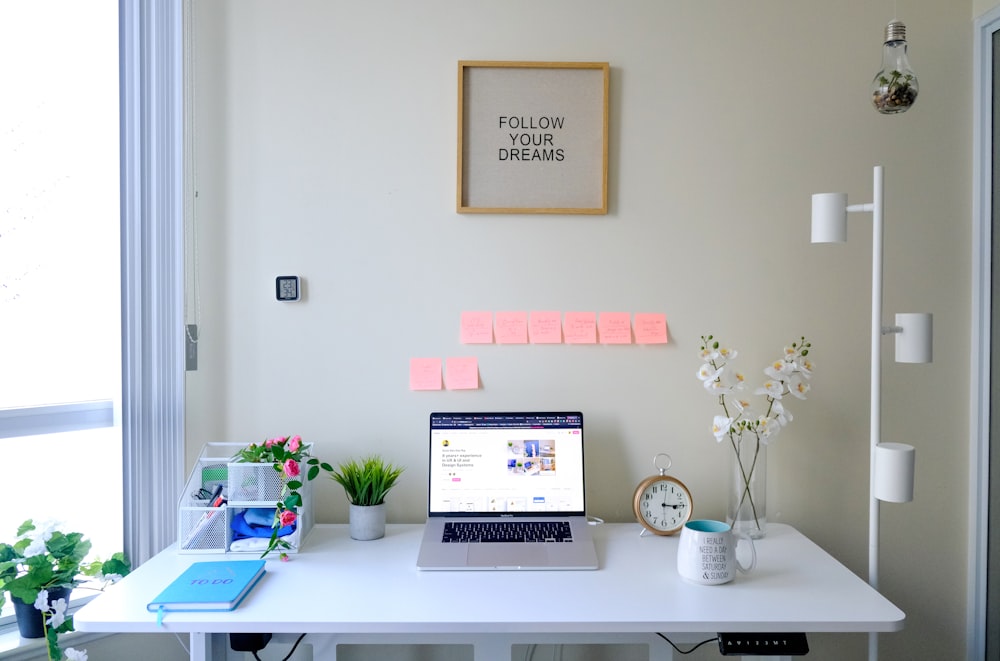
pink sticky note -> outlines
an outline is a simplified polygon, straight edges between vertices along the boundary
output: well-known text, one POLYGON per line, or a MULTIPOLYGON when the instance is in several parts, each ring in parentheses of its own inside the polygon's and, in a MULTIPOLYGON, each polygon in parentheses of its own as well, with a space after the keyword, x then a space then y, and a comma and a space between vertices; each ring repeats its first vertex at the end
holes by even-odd
POLYGON ((603 312, 599 314, 598 329, 600 343, 605 344, 631 344, 631 322, 629 313, 615 312, 603 312))
POLYGON ((651 313, 636 313, 634 322, 636 341, 637 344, 660 344, 668 342, 668 338, 666 320, 665 314, 651 313))
POLYGON ((441 365, 441 358, 410 358, 410 370, 409 381, 411 390, 441 390, 442 386, 441 365))
POLYGON ((592 312, 566 312, 564 321, 563 330, 564 337, 567 344, 592 344, 596 343, 596 314, 592 312))
POLYGON ((477 358, 473 356, 471 357, 447 357, 445 363, 445 381, 447 389, 451 390, 470 389, 478 389, 479 385, 478 362, 477 358))
POLYGON ((531 342, 537 344, 558 343, 562 343, 561 313, 558 311, 532 311, 529 316, 528 327, 529 337, 531 342))
POLYGON ((493 342, 493 324, 492 313, 488 311, 469 311, 461 313, 461 342, 465 344, 489 344, 493 342))
POLYGON ((495 330, 495 336, 498 344, 522 344, 527 343, 527 312, 504 312, 496 311, 495 330))

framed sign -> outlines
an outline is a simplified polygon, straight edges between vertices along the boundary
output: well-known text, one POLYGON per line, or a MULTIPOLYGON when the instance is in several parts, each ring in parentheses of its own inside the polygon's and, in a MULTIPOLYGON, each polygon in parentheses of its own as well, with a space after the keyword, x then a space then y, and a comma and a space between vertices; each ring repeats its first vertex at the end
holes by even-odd
POLYGON ((458 67, 458 131, 457 212, 471 213, 607 214, 609 64, 596 62, 524 62, 460 61, 458 67))

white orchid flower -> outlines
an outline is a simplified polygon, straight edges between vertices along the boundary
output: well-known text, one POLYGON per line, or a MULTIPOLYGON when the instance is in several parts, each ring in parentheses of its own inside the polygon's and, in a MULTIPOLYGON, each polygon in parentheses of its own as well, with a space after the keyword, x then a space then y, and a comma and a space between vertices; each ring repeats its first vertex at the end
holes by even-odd
POLYGON ((762 416, 757 419, 756 431, 762 443, 766 444, 777 435, 780 430, 780 425, 765 416, 762 416))
POLYGON ((800 399, 806 399, 806 396, 810 389, 810 385, 805 380, 798 378, 793 378, 789 384, 789 393, 800 399))
POLYGON ((718 350, 718 355, 722 358, 728 361, 729 360, 735 359, 738 353, 735 349, 733 349, 723 347, 718 350))
POLYGON ((734 388, 740 390, 746 387, 746 379, 745 375, 741 372, 734 372, 733 375, 735 382, 734 388))
POLYGON ((732 404, 741 415, 742 416, 749 416, 751 408, 751 404, 749 401, 737 398, 733 398, 727 401, 732 404))
POLYGON ((773 402, 771 411, 774 419, 778 422, 780 426, 785 426, 794 419, 793 418, 792 413, 786 410, 780 401, 773 402))
POLYGON ((713 428, 712 426, 713 433, 716 438, 717 442, 721 442, 731 428, 733 419, 725 416, 715 416, 713 420, 713 428))
POLYGON ((769 379, 759 388, 754 391, 754 394, 766 395, 776 400, 780 400, 784 393, 784 384, 782 381, 774 379, 769 379))
POLYGON ((704 363, 698 371, 698 378, 703 381, 715 380, 722 374, 723 370, 722 368, 714 368, 710 363, 704 363))

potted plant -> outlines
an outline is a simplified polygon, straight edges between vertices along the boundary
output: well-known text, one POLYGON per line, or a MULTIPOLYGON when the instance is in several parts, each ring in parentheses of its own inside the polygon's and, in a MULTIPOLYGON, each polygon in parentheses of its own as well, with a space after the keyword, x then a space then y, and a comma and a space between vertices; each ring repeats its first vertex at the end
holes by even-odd
POLYGON ((85 561, 91 549, 91 542, 78 532, 65 532, 58 530, 55 523, 37 525, 30 518, 20 525, 14 543, 0 543, 0 608, 5 602, 5 593, 9 591, 17 616, 19 628, 23 637, 46 637, 48 658, 53 661, 64 659, 86 659, 86 653, 72 648, 62 651, 58 643, 58 634, 74 631, 72 617, 65 613, 72 588, 82 583, 81 576, 94 577, 105 585, 129 573, 130 566, 123 553, 116 553, 107 561, 85 561))
POLYGON ((336 471, 330 471, 330 477, 343 487, 350 503, 349 523, 351 538, 359 540, 379 539, 385 535, 385 497, 395 484, 404 469, 385 462, 379 455, 370 455, 359 460, 352 459, 339 465, 336 471))
POLYGON ((310 456, 311 444, 303 443, 300 435, 268 439, 259 444, 253 443, 242 449, 232 458, 234 462, 265 464, 271 464, 281 482, 271 526, 269 543, 261 556, 263 558, 277 548, 281 548, 280 557, 282 561, 288 561, 287 549, 291 548, 290 543, 279 535, 280 530, 291 528, 297 523, 297 509, 303 505, 302 497, 299 491, 305 482, 315 479, 321 469, 328 471, 333 470, 330 465, 310 456))

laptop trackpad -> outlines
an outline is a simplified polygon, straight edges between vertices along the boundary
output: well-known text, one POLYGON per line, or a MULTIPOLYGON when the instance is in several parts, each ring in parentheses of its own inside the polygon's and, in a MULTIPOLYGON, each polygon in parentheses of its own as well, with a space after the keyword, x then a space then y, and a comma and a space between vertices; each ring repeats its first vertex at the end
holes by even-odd
POLYGON ((515 569, 523 567, 544 567, 547 563, 547 551, 543 544, 531 543, 475 543, 469 545, 467 560, 467 565, 471 567, 481 567, 508 568, 515 569))

